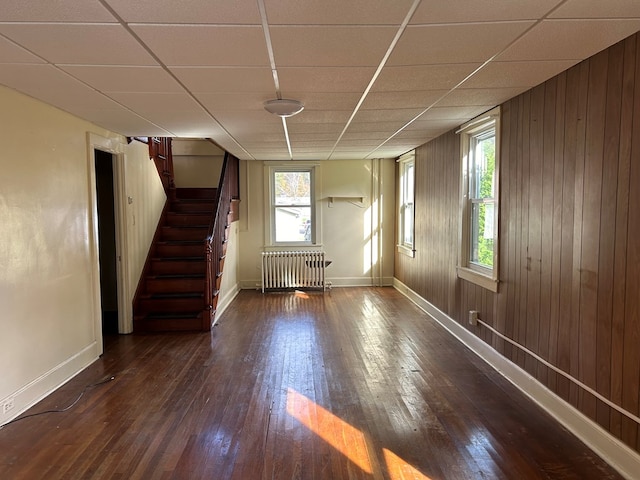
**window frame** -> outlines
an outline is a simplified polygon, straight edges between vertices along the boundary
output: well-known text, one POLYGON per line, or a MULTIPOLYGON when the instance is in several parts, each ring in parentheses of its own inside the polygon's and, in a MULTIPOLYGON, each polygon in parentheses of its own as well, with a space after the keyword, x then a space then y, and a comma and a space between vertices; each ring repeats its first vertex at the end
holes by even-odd
POLYGON ((398 209, 397 232, 397 251, 410 257, 415 257, 415 180, 416 176, 415 163, 415 149, 401 156, 397 159, 399 184, 398 193, 398 209), (410 220, 411 237, 411 242, 405 242, 405 234, 408 220, 410 220), (409 168, 413 169, 412 181, 411 186, 408 185, 406 173, 409 168), (409 215, 407 215, 407 204, 411 204, 411 210, 409 215))
MULTIPOLYGON (((265 246, 274 247, 294 247, 319 246, 320 230, 317 212, 318 184, 318 173, 316 164, 297 164, 293 165, 289 164, 283 165, 279 164, 275 165, 265 165, 265 234, 264 236, 265 246), (281 172, 308 172, 310 175, 310 201, 309 203, 311 226, 310 225, 311 237, 310 241, 276 241, 276 209, 285 205, 276 205, 275 198, 275 178, 276 174, 281 172)), ((304 204, 299 206, 308 207, 304 204)))
POLYGON ((457 131, 461 138, 461 176, 459 253, 457 271, 457 276, 494 292, 498 292, 499 278, 499 212, 500 184, 499 180, 500 162, 500 107, 496 107, 483 115, 465 124, 457 131), (473 166, 474 148, 478 141, 487 137, 487 132, 493 131, 495 140, 495 160, 492 198, 472 197, 470 192, 471 172, 473 166), (474 204, 493 204, 493 267, 490 268, 472 261, 471 254, 473 222, 472 213, 474 204))

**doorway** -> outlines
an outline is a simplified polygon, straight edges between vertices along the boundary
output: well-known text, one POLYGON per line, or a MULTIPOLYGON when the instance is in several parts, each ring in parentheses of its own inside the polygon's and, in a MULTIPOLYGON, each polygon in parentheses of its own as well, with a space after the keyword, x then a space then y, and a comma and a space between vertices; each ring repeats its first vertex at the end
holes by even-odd
POLYGON ((98 232, 98 249, 100 280, 100 292, 102 323, 102 334, 118 334, 118 283, 116 237, 116 224, 114 174, 114 155, 96 148, 94 152, 96 197, 98 232))

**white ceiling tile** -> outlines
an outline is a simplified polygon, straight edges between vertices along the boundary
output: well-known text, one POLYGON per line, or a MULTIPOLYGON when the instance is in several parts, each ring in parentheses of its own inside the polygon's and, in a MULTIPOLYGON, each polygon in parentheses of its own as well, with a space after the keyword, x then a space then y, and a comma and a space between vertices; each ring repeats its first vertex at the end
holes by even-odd
POLYGON ((212 111, 219 110, 259 110, 264 108, 264 102, 274 98, 274 94, 270 92, 266 93, 244 92, 246 93, 200 93, 196 95, 197 99, 206 107, 212 111))
POLYGON ((450 0, 444 1, 431 0, 422 1, 411 20, 411 24, 423 24, 469 22, 478 22, 537 19, 543 16, 563 0, 512 0, 497 2, 493 0, 475 0, 471 2, 467 0, 450 0))
POLYGON ((223 130, 218 123, 204 113, 195 114, 192 112, 166 112, 160 115, 154 114, 154 122, 166 129, 173 132, 175 136, 201 138, 215 137, 223 130))
POLYGON ((394 121, 403 122, 407 122, 414 118, 421 113, 422 113, 423 109, 417 108, 410 109, 393 109, 359 110, 354 118, 354 122, 396 122, 394 121))
POLYGON ((351 0, 347 1, 341 0, 265 0, 266 11, 269 22, 274 25, 287 24, 312 25, 310 24, 331 25, 384 25, 401 24, 408 12, 414 0, 351 0))
POLYGON ((390 122, 353 122, 349 125, 348 132, 354 133, 355 132, 384 132, 390 135, 402 128, 406 122, 400 121, 392 121, 390 122))
POLYGON ((386 132, 373 132, 369 131, 359 132, 352 132, 348 131, 342 136, 342 140, 348 141, 349 140, 369 140, 379 144, 387 139, 391 135, 386 132))
POLYGON ((288 127, 289 133, 306 133, 304 134, 313 133, 313 134, 320 133, 328 133, 339 134, 344 129, 345 123, 325 123, 321 124, 305 123, 288 123, 288 127))
POLYGON ((481 88, 477 89, 465 88, 457 88, 436 103, 436 106, 463 106, 478 105, 495 106, 518 95, 524 91, 526 87, 517 87, 515 88, 481 88))
POLYGON ((450 107, 435 107, 430 109, 420 116, 420 120, 464 120, 475 117, 487 110, 484 106, 462 106, 460 107, 452 106, 450 107))
POLYGON ((543 82, 574 65, 578 61, 572 60, 558 60, 554 61, 505 62, 491 62, 476 73, 460 87, 464 88, 506 88, 533 87, 543 82))
POLYGON ((96 108, 110 108, 118 106, 112 100, 90 88, 53 66, 46 64, 7 64, 0 67, 0 83, 28 95, 63 109, 68 110, 79 107, 96 108))
POLYGON ((484 62, 500 52, 535 22, 529 21, 514 22, 416 26, 407 28, 389 59, 388 65, 425 65, 443 63, 461 63, 484 62))
POLYGON ((343 124, 347 122, 352 112, 351 110, 317 110, 305 109, 300 113, 287 119, 287 124, 294 125, 302 123, 343 123, 343 124))
POLYGON ((263 31, 260 26, 224 26, 202 25, 133 25, 131 27, 147 46, 151 48, 165 65, 174 66, 258 66, 269 65, 269 59, 263 31))
POLYGON ((481 65, 478 63, 463 64, 426 65, 412 66, 390 66, 383 69, 372 89, 373 92, 388 91, 400 91, 450 89, 454 87, 468 75, 481 65))
POLYGON ((11 22, 105 22, 114 22, 116 18, 97 0, 57 0, 53 1, 31 0, 2 0, 2 10, 0 16, 2 21, 11 22))
POLYGON ((85 108, 78 108, 71 112, 82 118, 91 119, 92 122, 102 127, 125 136, 145 136, 149 135, 160 136, 174 136, 173 132, 166 130, 150 121, 139 116, 123 108, 119 108, 103 108, 99 109, 85 108))
POLYGON ((62 69, 82 81, 103 92, 135 92, 139 93, 174 92, 180 92, 184 90, 179 83, 160 67, 150 66, 137 67, 133 66, 75 66, 61 66, 62 69))
POLYGON ((46 63, 38 57, 32 54, 23 48, 5 38, 0 35, 0 63, 46 63))
POLYGON ((0 32, 22 46, 52 63, 65 64, 106 65, 152 65, 157 64, 143 47, 120 25, 50 24, 0 24, 0 32))
POLYGON ((344 109, 353 110, 362 96, 359 92, 299 92, 286 90, 282 92, 283 98, 287 98, 300 100, 305 106, 305 110, 342 110, 344 109))
POLYGON ((587 20, 583 21, 569 20, 547 20, 538 25, 496 58, 497 61, 565 60, 581 60, 594 54, 636 32, 640 29, 640 19, 627 19, 623 20, 587 20), (581 41, 576 41, 577 37, 581 41))
POLYGON ((278 73, 281 87, 283 90, 303 92, 363 92, 375 72, 375 68, 371 67, 287 67, 283 68, 278 68, 278 73))
POLYGON ((440 134, 458 127, 462 122, 458 119, 423 119, 421 116, 420 118, 408 125, 403 130, 403 132, 416 131, 416 130, 430 134, 440 134))
POLYGON ((271 39, 274 50, 275 63, 277 67, 293 66, 370 66, 377 67, 381 61, 397 31, 397 27, 317 26, 305 26, 279 27, 270 28, 271 39))
POLYGON ((567 0, 548 17, 551 18, 611 18, 640 17, 640 2, 637 0, 567 0))
POLYGON ((170 69, 192 92, 197 94, 204 93, 217 93, 262 92, 275 94, 272 72, 270 68, 266 67, 174 67, 170 69))
POLYGON ((413 90, 415 91, 383 92, 370 92, 361 106, 363 110, 374 109, 411 108, 421 107, 425 108, 431 105, 440 98, 447 94, 448 90, 413 90))
POLYGON ((258 6, 255 0, 212 1, 208 0, 182 0, 178 2, 174 0, 107 0, 110 6, 127 22, 152 23, 192 23, 229 24, 260 24, 260 18, 258 6))
POLYGON ((241 134, 247 131, 252 131, 266 133, 278 133, 283 131, 281 119, 263 110, 253 111, 244 111, 227 110, 223 111, 216 111, 214 115, 217 120, 228 130, 233 134, 241 134))
POLYGON ((199 113, 204 111, 187 93, 131 93, 117 92, 115 93, 108 93, 109 97, 139 113, 146 115, 162 114, 164 112, 190 112, 199 113))

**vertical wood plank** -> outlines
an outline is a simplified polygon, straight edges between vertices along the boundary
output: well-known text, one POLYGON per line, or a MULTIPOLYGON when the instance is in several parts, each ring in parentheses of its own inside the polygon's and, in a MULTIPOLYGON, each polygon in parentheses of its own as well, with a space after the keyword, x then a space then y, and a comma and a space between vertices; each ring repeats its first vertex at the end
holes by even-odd
MULTIPOLYGON (((557 76, 545 83, 543 129, 543 146, 541 210, 541 249, 540 292, 540 324, 537 351, 540 356, 553 363, 550 357, 551 339, 551 302, 553 242, 553 231, 554 191, 555 161, 554 156, 556 127, 555 122, 556 114, 557 76)), ((539 363, 537 377, 543 384, 548 385, 548 368, 539 363)))
MULTIPOLYGON (((623 407, 632 413, 637 414, 639 406, 640 364, 640 304, 638 292, 640 292, 640 230, 640 216, 638 208, 640 204, 640 189, 636 187, 640 184, 640 122, 634 120, 633 125, 631 143, 632 148, 629 175, 630 186, 635 186, 629 190, 629 203, 627 257, 625 318, 623 380, 623 407)), ((637 449, 638 445, 638 424, 624 417, 622 423, 622 437, 625 442, 637 449)), ((640 112, 640 49, 636 44, 636 62, 634 102, 634 112, 640 112)), ((636 40, 640 43, 640 35, 636 40)))
MULTIPOLYGON (((582 310, 580 310, 581 288, 581 279, 582 231, 584 195, 584 180, 587 106, 588 102, 589 72, 590 66, 589 61, 584 61, 578 67, 579 73, 576 134, 575 153, 575 176, 574 193, 575 205, 573 228, 574 230, 572 254, 573 259, 572 272, 572 289, 571 296, 572 306, 571 329, 572 334, 578 341, 572 341, 570 374, 575 378, 581 379, 581 371, 580 358, 582 336, 580 335, 582 310)), ((570 402, 578 408, 582 392, 578 388, 576 384, 570 383, 570 402)))
MULTIPOLYGON (((528 208, 527 245, 527 319, 526 347, 533 351, 537 351, 539 347, 540 321, 540 305, 541 261, 542 257, 541 244, 542 205, 543 153, 544 110, 545 84, 542 84, 532 90, 531 97, 529 136, 529 175, 528 208)), ((531 356, 527 354, 527 371, 535 377, 538 372, 538 362, 531 356)))
MULTIPOLYGON (((561 289, 562 231, 564 164, 563 152, 564 144, 566 83, 567 79, 566 72, 557 76, 556 91, 556 99, 554 107, 555 130, 554 141, 553 210, 552 245, 551 287, 550 302, 549 360, 554 365, 558 365, 558 347, 560 325, 562 320, 560 315, 561 289)), ((553 391, 557 391, 557 374, 550 370, 548 380, 548 387, 553 391)))
MULTIPOLYGON (((569 373, 571 369, 572 357, 572 351, 575 340, 573 336, 574 312, 572 300, 573 274, 574 221, 575 211, 575 197, 574 190, 576 171, 576 157, 575 150, 577 131, 578 88, 580 76, 580 68, 576 66, 567 72, 566 80, 564 149, 562 153, 563 159, 563 184, 561 249, 560 284, 560 320, 558 342, 558 367, 563 371, 569 373)), ((569 401, 570 385, 568 380, 563 377, 558 377, 558 393, 564 400, 569 401)))
MULTIPOLYGON (((600 227, 597 302, 596 390, 606 397, 610 397, 611 389, 612 322, 615 245, 616 219, 616 196, 620 134, 622 76, 623 70, 624 44, 620 43, 609 50, 606 99, 605 124, 603 130, 603 143, 602 195, 600 227)), ((596 421, 606 429, 610 429, 610 407, 598 400, 596 412, 596 421)))
MULTIPOLYGON (((582 231, 581 236, 580 271, 580 379, 591 388, 596 389, 596 376, 597 324, 602 318, 598 319, 598 265, 602 204, 602 174, 605 122, 604 124, 608 62, 608 51, 604 51, 589 60, 588 95, 585 129, 582 231)), ((581 411, 591 418, 595 420, 596 406, 595 399, 592 395, 583 393, 581 411)))
MULTIPOLYGON (((627 252, 630 178, 630 168, 632 144, 632 130, 633 120, 636 48, 635 36, 624 41, 624 62, 622 88, 619 151, 617 163, 616 222, 613 291, 612 333, 611 384, 611 400, 618 405, 622 405, 622 389, 624 357, 624 336, 626 297, 627 252)), ((610 416, 610 428, 612 433, 620 438, 621 434, 622 415, 613 409, 610 416)))
MULTIPOLYGON (((531 91, 524 93, 521 97, 522 104, 521 121, 521 140, 519 144, 520 172, 519 212, 520 216, 520 259, 521 263, 520 267, 519 316, 519 328, 517 341, 522 345, 527 345, 527 305, 528 293, 527 286, 528 274, 530 267, 527 238, 528 238, 529 212, 528 198, 529 194, 529 146, 531 91)), ((518 364, 523 368, 531 367, 531 361, 523 350, 518 350, 518 364)))

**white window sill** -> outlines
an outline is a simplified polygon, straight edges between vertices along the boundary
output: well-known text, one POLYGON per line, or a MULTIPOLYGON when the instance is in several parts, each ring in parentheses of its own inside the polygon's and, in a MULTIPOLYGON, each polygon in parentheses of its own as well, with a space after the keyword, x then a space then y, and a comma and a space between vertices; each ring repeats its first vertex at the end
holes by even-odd
POLYGON ((412 258, 415 258, 415 250, 411 248, 407 247, 403 245, 397 245, 397 249, 398 253, 405 255, 412 258))
POLYGON ((469 268, 463 267, 457 267, 457 277, 463 279, 489 290, 493 292, 498 292, 498 287, 499 281, 491 277, 478 272, 469 268))

